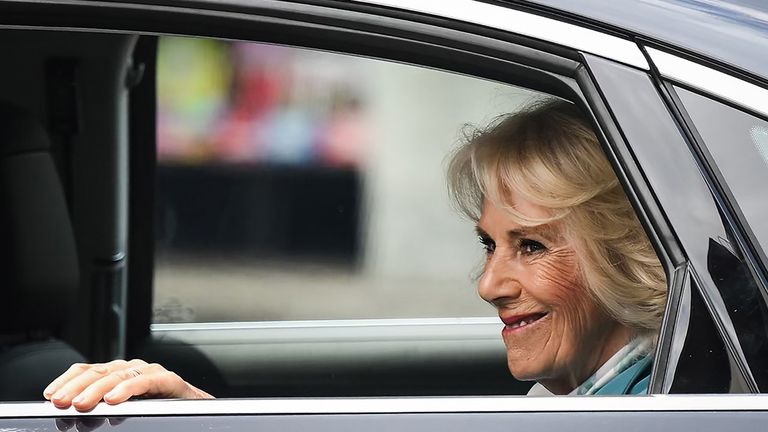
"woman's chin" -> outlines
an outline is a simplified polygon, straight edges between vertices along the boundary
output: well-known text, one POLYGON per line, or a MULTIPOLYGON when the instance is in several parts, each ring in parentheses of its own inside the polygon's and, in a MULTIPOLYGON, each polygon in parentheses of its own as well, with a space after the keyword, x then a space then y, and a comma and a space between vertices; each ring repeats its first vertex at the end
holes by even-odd
POLYGON ((522 362, 517 360, 508 358, 508 369, 515 379, 519 381, 537 381, 541 379, 544 374, 542 368, 534 364, 527 364, 528 362, 522 362))

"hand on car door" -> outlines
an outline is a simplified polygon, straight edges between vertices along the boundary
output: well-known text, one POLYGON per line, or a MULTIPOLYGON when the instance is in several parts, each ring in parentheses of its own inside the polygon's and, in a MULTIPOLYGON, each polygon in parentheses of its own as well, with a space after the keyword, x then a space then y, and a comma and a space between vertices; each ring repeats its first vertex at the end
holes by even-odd
POLYGON ((74 364, 64 373, 53 381, 43 392, 44 397, 52 402, 57 408, 67 408, 71 405, 79 411, 87 411, 92 409, 102 400, 109 404, 117 404, 136 396, 162 398, 213 399, 211 395, 189 384, 176 374, 157 364, 149 364, 140 359, 127 361, 119 360, 101 364, 74 364))

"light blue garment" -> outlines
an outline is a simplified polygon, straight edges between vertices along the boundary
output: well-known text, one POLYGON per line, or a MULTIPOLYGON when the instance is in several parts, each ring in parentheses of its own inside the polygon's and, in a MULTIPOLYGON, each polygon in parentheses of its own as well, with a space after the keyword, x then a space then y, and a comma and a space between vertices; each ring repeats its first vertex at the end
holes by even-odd
POLYGON ((629 395, 646 394, 648 389, 653 360, 653 355, 648 355, 638 361, 608 382, 599 390, 594 394, 599 395, 629 395))
MULTIPOLYGON (((653 342, 647 338, 636 338, 620 349, 591 376, 584 381, 580 386, 572 390, 568 395, 606 395, 643 394, 647 393, 653 361, 653 342)), ((553 396, 553 394, 537 382, 528 393, 529 396, 553 396)))
MULTIPOLYGON (((630 395, 647 394, 653 360, 652 354, 640 359, 629 367, 614 377, 598 390, 593 393, 595 395, 630 395)), ((539 383, 537 383, 528 391, 528 396, 536 396, 543 397, 556 396, 539 383)))
MULTIPOLYGON (((642 365, 637 365, 649 358, 653 345, 652 340, 646 337, 634 338, 623 347, 615 353, 588 378, 578 387, 571 392, 570 395, 611 394, 625 394, 623 393, 616 393, 619 389, 614 381, 622 382, 622 380, 628 380, 632 381, 636 374, 642 374, 645 369, 642 365), (604 387, 612 384, 607 391, 602 391, 604 387), (631 369, 628 374, 623 373, 631 369)), ((630 385, 633 386, 634 382, 630 385)))

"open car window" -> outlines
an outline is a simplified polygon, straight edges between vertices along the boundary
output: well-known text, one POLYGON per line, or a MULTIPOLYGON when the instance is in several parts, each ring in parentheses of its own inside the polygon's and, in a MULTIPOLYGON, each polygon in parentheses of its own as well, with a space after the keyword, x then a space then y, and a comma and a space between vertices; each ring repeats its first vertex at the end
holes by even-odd
POLYGON ((493 317, 495 311, 476 296, 474 277, 482 263, 482 254, 471 224, 450 207, 445 178, 446 159, 470 125, 484 125, 499 115, 515 111, 538 96, 535 92, 480 79, 413 66, 346 55, 251 42, 228 42, 197 38, 160 37, 158 51, 157 86, 157 155, 156 252, 153 323, 493 317))
MULTIPOLYGON (((236 396, 286 394, 296 395, 485 394, 524 394, 532 384, 529 377, 518 383, 508 372, 515 362, 504 358, 515 349, 507 334, 529 324, 554 322, 572 345, 577 337, 567 322, 570 312, 553 310, 573 307, 575 300, 559 307, 556 290, 579 292, 598 278, 613 277, 597 261, 568 274, 566 283, 552 283, 545 269, 528 281, 512 274, 497 287, 536 285, 519 298, 492 294, 479 289, 493 260, 488 240, 502 246, 507 236, 485 222, 464 216, 449 196, 447 171, 455 150, 517 113, 557 98, 542 92, 422 66, 273 44, 162 36, 157 41, 156 97, 155 246, 152 342, 147 352, 156 361, 185 371, 191 361, 179 354, 190 347, 207 358, 229 384, 211 393, 236 396), (448 384, 438 377, 460 362, 468 366, 461 378, 448 384), (299 384, 281 388, 280 379, 297 382, 296 371, 322 383, 306 389, 299 384), (269 363, 277 359, 283 366, 274 374, 269 363), (490 373, 471 369, 491 364, 490 373), (318 366, 299 370, 307 360, 318 366), (460 384, 474 375, 475 385, 460 384)), ((647 386, 654 349, 654 335, 621 329, 613 317, 576 345, 591 346, 609 336, 627 346, 613 363, 627 365, 644 358, 626 389, 647 386)), ((585 164, 558 160, 554 176, 595 163, 610 188, 621 189, 605 155, 585 164)), ((643 325, 658 330, 665 290, 660 262, 645 276, 655 284, 655 305, 660 310, 643 325)), ((586 135, 592 149, 603 152, 588 120, 577 120, 578 128, 562 135, 565 141, 586 135)), ((632 231, 650 260, 657 260, 639 221, 628 216, 632 231)), ((627 226, 604 227, 588 236, 603 235, 619 247, 627 226)), ((557 234, 542 261, 554 259, 566 236, 557 234)), ((619 191, 620 206, 632 212, 628 199, 619 191)), ((549 139, 546 134, 538 138, 509 138, 514 141, 549 139)), ((545 347, 543 356, 557 356, 545 347)), ((529 179, 537 187, 552 187, 529 179)))

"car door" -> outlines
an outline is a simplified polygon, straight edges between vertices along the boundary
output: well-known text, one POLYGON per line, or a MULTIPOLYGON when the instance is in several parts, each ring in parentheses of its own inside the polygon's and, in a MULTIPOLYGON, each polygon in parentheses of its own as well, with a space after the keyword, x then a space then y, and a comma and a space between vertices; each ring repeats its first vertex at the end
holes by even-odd
MULTIPOLYGON (((155 42, 148 34, 167 33, 279 43, 409 63, 512 84, 572 100, 590 115, 606 152, 668 272, 670 299, 659 344, 651 387, 652 393, 744 393, 760 391, 753 354, 717 299, 724 296, 712 267, 742 268, 744 227, 727 218, 720 193, 712 188, 690 143, 640 48, 631 41, 518 10, 468 1, 461 10, 447 4, 387 7, 366 4, 232 3, 123 4, 112 3, 36 5, 13 4, 15 22, 33 27, 55 23, 56 27, 140 33, 142 41, 134 57, 152 72, 155 42), (723 378, 714 383, 710 375, 723 378)), ((191 380, 208 381, 224 395, 297 396, 370 396, 366 398, 276 399, 194 402, 133 402, 117 407, 102 406, 78 419, 52 421, 62 415, 49 405, 3 404, 0 416, 8 424, 58 429, 90 424, 125 428, 202 425, 286 428, 307 426, 337 428, 364 424, 375 427, 462 429, 482 425, 492 429, 523 421, 532 425, 592 427, 675 425, 715 430, 727 424, 753 429, 765 416, 766 402, 763 397, 690 397, 534 399, 507 397, 406 398, 410 395, 508 394, 513 383, 497 386, 505 364, 485 331, 494 325, 486 321, 399 321, 354 320, 342 322, 185 324, 151 324, 154 243, 155 145, 131 145, 129 201, 131 225, 127 252, 130 261, 126 304, 115 294, 109 304, 126 326, 125 353, 162 361, 191 380), (383 364, 398 372, 399 385, 388 386, 393 376, 380 373, 383 364), (467 363, 466 372, 456 373, 457 358, 467 363), (284 384, 290 375, 303 377, 295 385, 284 384), (461 357, 471 342, 474 355, 461 357), (281 345, 283 357, 270 355, 281 345), (502 365, 489 373, 487 365, 502 365), (130 417, 124 422, 106 417, 130 417), (250 373, 251 381, 237 381, 250 373)), ((142 137, 154 143, 155 127, 154 86, 133 98, 131 139, 142 137)), ((743 277, 756 288, 754 264, 743 277)))

